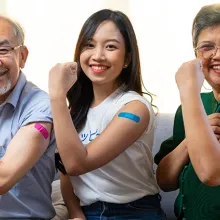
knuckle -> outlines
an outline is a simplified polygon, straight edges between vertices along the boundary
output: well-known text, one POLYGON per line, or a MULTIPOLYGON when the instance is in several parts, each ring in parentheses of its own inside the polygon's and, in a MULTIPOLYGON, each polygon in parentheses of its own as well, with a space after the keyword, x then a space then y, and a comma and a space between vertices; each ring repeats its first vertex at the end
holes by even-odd
POLYGON ((218 128, 217 130, 217 126, 212 126, 212 130, 215 132, 213 133, 217 132, 218 128))

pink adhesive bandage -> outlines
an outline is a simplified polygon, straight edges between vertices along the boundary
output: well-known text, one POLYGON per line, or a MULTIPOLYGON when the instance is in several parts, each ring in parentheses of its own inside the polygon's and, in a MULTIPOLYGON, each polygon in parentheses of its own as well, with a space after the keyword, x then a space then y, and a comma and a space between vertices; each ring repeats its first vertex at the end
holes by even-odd
POLYGON ((44 137, 46 140, 49 136, 49 134, 46 128, 41 125, 42 124, 36 123, 34 126, 44 137))

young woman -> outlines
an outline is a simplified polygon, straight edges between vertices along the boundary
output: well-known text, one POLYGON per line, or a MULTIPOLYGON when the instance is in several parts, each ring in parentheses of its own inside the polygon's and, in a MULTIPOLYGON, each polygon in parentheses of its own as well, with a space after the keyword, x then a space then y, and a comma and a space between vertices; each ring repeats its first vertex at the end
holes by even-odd
POLYGON ((58 150, 68 175, 61 175, 61 187, 64 199, 68 209, 70 218, 93 219, 156 219, 164 219, 164 214, 160 206, 160 198, 152 167, 152 148, 154 133, 154 113, 150 103, 143 97, 139 55, 137 43, 133 28, 127 16, 120 11, 102 10, 93 14, 84 24, 78 39, 75 54, 75 62, 55 65, 50 72, 49 83, 49 92, 51 100, 53 118, 58 150), (69 102, 69 109, 66 103, 66 95, 69 102))
POLYGON ((155 162, 159 164, 157 171, 157 179, 160 187, 165 191, 171 191, 180 188, 180 192, 175 204, 175 212, 178 219, 207 220, 220 220, 220 147, 219 141, 220 137, 220 67, 220 4, 205 6, 199 11, 194 20, 192 29, 193 43, 197 59, 184 63, 179 69, 176 74, 176 81, 179 89, 182 106, 177 110, 174 123, 173 137, 162 143, 160 151, 155 158, 155 162), (205 78, 212 88, 213 92, 200 94, 204 78, 205 78))

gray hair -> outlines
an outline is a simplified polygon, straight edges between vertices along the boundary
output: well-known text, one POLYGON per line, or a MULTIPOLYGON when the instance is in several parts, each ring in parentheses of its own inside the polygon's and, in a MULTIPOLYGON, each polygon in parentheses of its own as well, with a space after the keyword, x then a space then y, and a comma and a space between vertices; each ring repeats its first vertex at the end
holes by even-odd
POLYGON ((19 45, 24 45, 25 36, 24 31, 22 27, 17 21, 13 20, 10 18, 6 16, 2 15, 0 15, 0 20, 3 20, 10 24, 13 30, 15 38, 16 38, 18 46, 19 45))
POLYGON ((220 4, 218 3, 219 4, 214 4, 203 6, 197 14, 195 18, 194 19, 192 27, 192 33, 193 47, 196 48, 198 41, 199 33, 200 35, 201 31, 207 28, 214 28, 218 25, 220 25, 220 4))

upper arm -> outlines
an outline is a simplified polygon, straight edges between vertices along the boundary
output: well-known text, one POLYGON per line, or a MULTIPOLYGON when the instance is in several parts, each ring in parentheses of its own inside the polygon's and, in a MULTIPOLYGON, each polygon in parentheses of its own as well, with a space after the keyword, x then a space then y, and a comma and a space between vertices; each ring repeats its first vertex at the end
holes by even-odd
POLYGON ((173 150, 174 150, 175 147, 173 145, 173 137, 171 137, 166 140, 162 142, 159 152, 155 155, 154 160, 157 165, 158 165, 163 158, 173 150))
POLYGON ((184 126, 182 114, 182 110, 181 106, 179 106, 175 114, 174 120, 173 131, 173 136, 172 136, 164 141, 161 144, 159 152, 155 155, 154 160, 157 165, 158 165, 163 158, 171 152, 184 140, 185 136, 184 126))
POLYGON ((102 166, 106 164, 115 158, 124 151, 130 146, 145 132, 148 127, 150 119, 150 111, 146 105, 139 101, 132 101, 120 109, 102 133, 86 146, 87 154, 87 166, 86 168, 87 172, 93 170, 102 166), (135 115, 139 117, 141 121, 137 122, 127 118, 118 117, 119 112, 127 112, 135 115))
POLYGON ((47 148, 49 144, 50 138, 51 129, 52 127, 51 123, 45 122, 40 122, 40 124, 44 126, 49 134, 49 136, 46 140, 44 137, 38 130, 33 127, 35 123, 31 123, 27 125, 20 128, 9 144, 6 152, 4 156, 0 161, 0 173, 1 177, 0 184, 0 195, 6 192, 12 188, 35 164, 40 158, 47 148))

